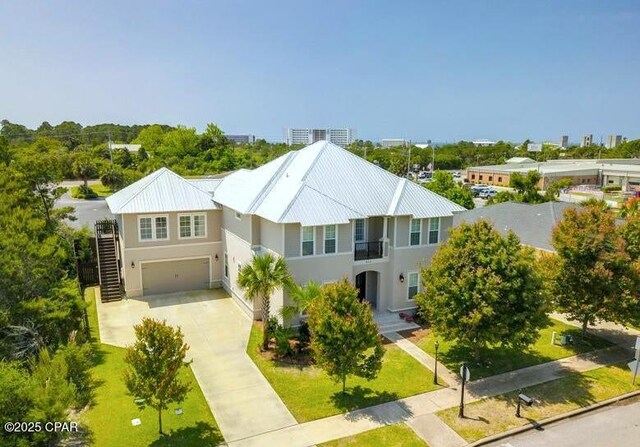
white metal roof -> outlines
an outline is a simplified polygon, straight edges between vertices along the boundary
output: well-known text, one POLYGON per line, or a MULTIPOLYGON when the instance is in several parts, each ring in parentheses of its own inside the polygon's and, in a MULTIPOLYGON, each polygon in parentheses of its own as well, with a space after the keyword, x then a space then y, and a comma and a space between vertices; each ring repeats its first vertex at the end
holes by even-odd
POLYGON ((419 218, 449 216, 464 209, 456 204, 412 182, 408 182, 330 142, 320 141, 297 151, 290 152, 269 163, 251 171, 242 170, 227 176, 213 194, 215 201, 244 214, 255 214, 277 223, 298 222, 304 225, 318 225, 347 222, 351 219, 369 216, 385 216, 410 215, 419 218))
POLYGON ((528 157, 512 157, 505 161, 505 163, 509 164, 516 163, 535 163, 535 160, 532 159, 528 157))
POLYGON ((189 211, 216 209, 210 194, 194 184, 168 169, 163 167, 153 173, 117 192, 107 198, 106 202, 113 214, 151 213, 189 211))

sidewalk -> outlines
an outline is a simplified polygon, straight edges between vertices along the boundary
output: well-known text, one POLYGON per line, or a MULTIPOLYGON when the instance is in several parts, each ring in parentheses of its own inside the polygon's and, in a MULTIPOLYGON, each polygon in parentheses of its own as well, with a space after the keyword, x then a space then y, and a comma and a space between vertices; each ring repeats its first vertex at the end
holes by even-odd
MULTIPOLYGON (((460 394, 457 388, 442 389, 343 414, 301 424, 229 443, 233 447, 284 445, 295 447, 305 447, 335 439, 353 435, 387 425, 404 422, 410 426, 433 447, 457 447, 465 445, 459 436, 438 418, 428 416, 447 408, 459 405, 460 394)), ((628 359, 628 352, 618 347, 612 347, 592 353, 575 356, 475 381, 469 383, 464 397, 467 403, 563 377, 573 373, 584 372, 628 359)))
MULTIPOLYGON (((625 348, 632 349, 635 344, 636 337, 640 336, 640 331, 633 328, 626 328, 623 326, 618 324, 607 322, 602 322, 595 325, 587 327, 587 331, 602 338, 625 348)), ((581 324, 577 321, 568 319, 564 314, 554 313, 549 317, 563 322, 567 324, 581 328, 581 324)))

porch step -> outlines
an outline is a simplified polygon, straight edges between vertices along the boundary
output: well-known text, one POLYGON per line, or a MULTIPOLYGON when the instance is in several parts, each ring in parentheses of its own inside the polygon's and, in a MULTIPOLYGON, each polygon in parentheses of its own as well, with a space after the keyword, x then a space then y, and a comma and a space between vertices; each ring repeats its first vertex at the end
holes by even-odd
POLYGON ((398 316, 393 322, 391 321, 378 322, 379 332, 382 334, 392 332, 397 332, 407 330, 419 329, 421 327, 413 322, 406 322, 405 320, 401 320, 398 316))

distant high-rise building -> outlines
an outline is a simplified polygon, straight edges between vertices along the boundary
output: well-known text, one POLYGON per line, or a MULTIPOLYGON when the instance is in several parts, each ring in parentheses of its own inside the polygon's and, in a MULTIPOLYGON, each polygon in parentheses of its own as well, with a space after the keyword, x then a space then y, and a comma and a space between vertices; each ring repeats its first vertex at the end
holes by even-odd
POLYGON ((408 140, 399 138, 394 138, 396 139, 382 139, 380 142, 381 147, 386 148, 392 147, 403 146, 404 147, 409 145, 409 141, 408 140))
POLYGON ((566 135, 564 135, 560 137, 560 139, 559 146, 563 148, 567 148, 569 144, 568 139, 569 137, 566 135))
POLYGON ((256 140, 255 135, 246 134, 244 135, 225 135, 225 137, 229 140, 233 141, 237 144, 251 144, 255 143, 256 140))
POLYGON ((609 135, 608 140, 606 146, 608 148, 613 148, 617 146, 622 143, 623 139, 621 135, 609 135))
POLYGON ((285 133, 285 143, 289 145, 304 144, 302 145, 312 144, 321 140, 326 140, 343 147, 349 146, 355 140, 355 133, 353 129, 346 128, 344 129, 314 129, 308 128, 304 129, 300 128, 288 128, 285 133))
POLYGON ((593 143, 593 135, 591 134, 589 134, 584 136, 583 135, 581 147, 588 147, 592 145, 593 143))

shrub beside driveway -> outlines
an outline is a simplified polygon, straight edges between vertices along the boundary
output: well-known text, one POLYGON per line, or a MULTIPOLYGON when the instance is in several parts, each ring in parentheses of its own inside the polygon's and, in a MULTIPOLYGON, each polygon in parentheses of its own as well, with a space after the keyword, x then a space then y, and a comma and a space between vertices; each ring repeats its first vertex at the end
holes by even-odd
POLYGON ((252 329, 247 349, 249 355, 299 423, 305 422, 383 403, 437 389, 442 387, 433 384, 433 374, 410 356, 393 344, 387 344, 382 369, 375 380, 369 381, 356 377, 349 377, 347 384, 347 394, 343 396, 341 392, 341 385, 334 382, 320 368, 310 365, 292 365, 269 358, 260 352, 261 329, 255 324, 252 329))

